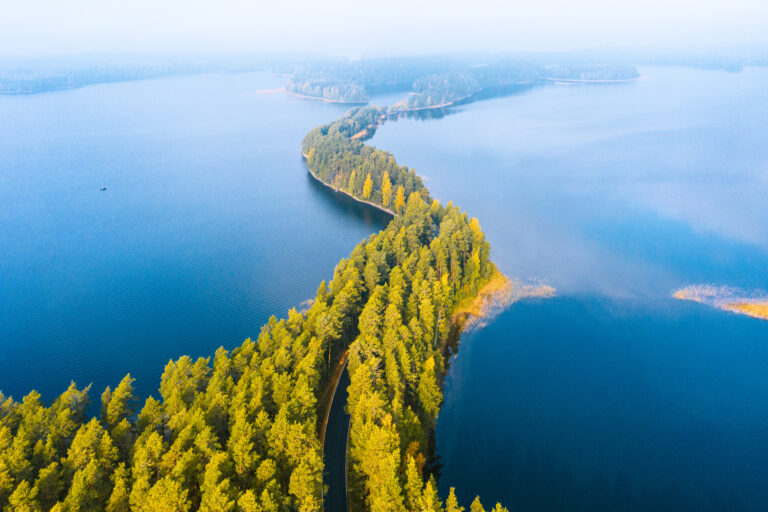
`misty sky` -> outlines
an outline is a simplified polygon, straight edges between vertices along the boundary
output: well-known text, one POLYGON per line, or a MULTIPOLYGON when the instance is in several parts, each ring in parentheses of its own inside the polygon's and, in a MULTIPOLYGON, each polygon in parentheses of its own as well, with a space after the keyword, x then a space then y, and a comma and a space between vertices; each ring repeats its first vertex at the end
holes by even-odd
POLYGON ((768 44, 768 0, 542 0, 519 2, 512 0, 478 0, 474 1, 434 0, 343 1, 323 0, 218 0, 0 0, 0 54, 192 52, 249 52, 310 51, 356 57, 395 54, 417 54, 469 50, 564 50, 603 47, 710 49, 768 44))

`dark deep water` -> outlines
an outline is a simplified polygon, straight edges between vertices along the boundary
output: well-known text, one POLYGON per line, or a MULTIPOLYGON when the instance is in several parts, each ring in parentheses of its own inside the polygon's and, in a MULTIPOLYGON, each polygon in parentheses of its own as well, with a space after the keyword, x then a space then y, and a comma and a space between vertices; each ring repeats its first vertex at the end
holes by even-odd
POLYGON ((309 176, 300 157, 300 141, 310 128, 341 116, 347 107, 299 100, 281 94, 254 94, 255 90, 279 87, 284 79, 265 74, 185 76, 181 77, 91 86, 71 91, 0 98, 0 391, 19 399, 34 387, 47 401, 64 391, 72 378, 81 386, 93 382, 92 401, 130 371, 140 396, 155 393, 166 361, 181 355, 209 356, 220 346, 231 349, 250 336, 255 338, 270 315, 280 316, 314 295, 321 280, 330 278, 337 261, 348 254, 357 242, 386 225, 387 217, 328 191, 309 176))
POLYGON ((672 290, 689 284, 708 283, 768 291, 768 69, 756 67, 737 74, 672 68, 648 68, 645 79, 629 84, 536 87, 513 96, 457 107, 438 120, 401 119, 380 129, 370 143, 394 153, 400 163, 416 168, 437 198, 454 201, 479 219, 493 247, 492 257, 506 274, 523 279, 539 278, 559 289, 557 299, 527 301, 512 306, 487 327, 463 336, 457 357, 452 360, 437 429, 437 450, 442 462, 440 489, 444 497, 452 485, 464 507, 479 493, 487 509, 499 500, 512 511, 768 510, 768 322, 671 299, 672 290))

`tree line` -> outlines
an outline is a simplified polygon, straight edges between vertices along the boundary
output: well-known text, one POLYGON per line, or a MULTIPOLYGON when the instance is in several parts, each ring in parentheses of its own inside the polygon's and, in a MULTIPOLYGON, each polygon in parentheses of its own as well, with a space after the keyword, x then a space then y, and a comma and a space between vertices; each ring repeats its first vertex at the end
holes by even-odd
POLYGON ((341 189, 356 197, 379 205, 396 213, 402 213, 411 194, 418 193, 424 201, 430 197, 421 179, 414 170, 398 164, 392 154, 375 148, 350 138, 366 130, 368 136, 372 135, 385 112, 377 107, 355 108, 342 119, 314 129, 308 133, 303 142, 303 149, 309 167, 318 178, 336 188, 341 189))
MULTIPOLYGON (((309 162, 320 175, 357 188, 357 176, 365 176, 358 193, 382 205, 389 204, 398 214, 387 228, 360 243, 336 268, 330 283, 321 282, 311 306, 303 313, 292 309, 284 319, 270 318, 255 341, 248 339, 230 351, 220 347, 212 357, 193 359, 187 356, 168 362, 161 377, 158 398, 151 396, 139 404, 130 374, 101 394, 99 417, 87 417, 91 387, 79 388, 74 384, 48 406, 34 390, 20 401, 0 394, 0 507, 3 511, 210 512, 317 511, 321 509, 323 461, 318 431, 320 395, 329 383, 333 363, 348 348, 351 379, 348 407, 352 420, 350 447, 352 501, 366 511, 461 511, 452 492, 443 506, 429 464, 431 434, 442 398, 443 346, 451 328, 450 317, 458 302, 475 294, 494 269, 480 224, 449 203, 446 207, 433 200, 413 170, 398 166, 391 155, 350 139, 350 134, 377 119, 380 112, 356 108, 343 119, 310 132, 305 141, 309 162)), ((483 510, 477 499, 471 512, 483 510)))
POLYGON ((292 78, 285 83, 285 88, 290 92, 317 98, 322 98, 340 102, 357 103, 364 103, 368 101, 368 97, 364 87, 361 85, 353 82, 324 78, 315 78, 303 80, 292 78))
MULTIPOLYGON (((336 279, 354 267, 353 280, 347 282, 365 290, 367 299, 358 316, 356 337, 349 346, 348 369, 351 381, 346 408, 351 417, 348 458, 350 465, 349 494, 352 510, 389 511, 461 511, 452 492, 444 506, 439 498, 431 464, 434 429, 442 398, 446 343, 453 328, 452 317, 460 301, 475 296, 496 270, 489 258, 490 247, 478 222, 450 203, 444 206, 432 198, 414 171, 398 166, 393 156, 349 138, 379 120, 379 108, 352 109, 344 118, 311 131, 303 142, 309 166, 321 179, 358 197, 395 209, 397 215, 384 231, 372 236, 339 265, 336 279), (406 200, 401 183, 411 184, 406 200), (398 189, 393 203, 389 202, 395 184, 398 189)), ((483 509, 478 499, 471 508, 475 512, 483 509)))
POLYGON ((86 417, 90 388, 78 389, 74 384, 47 408, 36 391, 29 393, 20 403, 0 395, 0 508, 6 511, 105 511, 109 512, 240 511, 311 511, 320 509, 323 462, 317 431, 317 396, 329 372, 325 355, 341 332, 336 326, 352 325, 358 305, 322 287, 322 294, 305 314, 291 309, 286 320, 269 319, 255 342, 249 339, 233 350, 218 349, 213 358, 190 359, 187 355, 168 363, 162 376, 158 400, 150 396, 139 409, 129 374, 114 388, 102 392, 99 418, 86 417))
POLYGON ((469 98, 483 90, 496 89, 511 85, 535 83, 548 79, 617 80, 636 78, 639 74, 633 65, 608 61, 597 61, 588 58, 578 59, 565 55, 541 55, 535 59, 530 56, 524 58, 505 56, 480 56, 472 58, 428 57, 405 59, 364 59, 356 61, 332 60, 319 61, 286 69, 292 76, 285 85, 289 90, 318 98, 345 101, 367 101, 369 91, 404 90, 410 91, 409 97, 394 106, 392 111, 429 108, 446 105, 469 98))
POLYGON ((563 66, 549 66, 544 69, 543 74, 545 78, 578 80, 623 80, 637 78, 639 74, 634 66, 628 65, 618 65, 606 66, 592 65, 590 66, 571 67, 563 66))

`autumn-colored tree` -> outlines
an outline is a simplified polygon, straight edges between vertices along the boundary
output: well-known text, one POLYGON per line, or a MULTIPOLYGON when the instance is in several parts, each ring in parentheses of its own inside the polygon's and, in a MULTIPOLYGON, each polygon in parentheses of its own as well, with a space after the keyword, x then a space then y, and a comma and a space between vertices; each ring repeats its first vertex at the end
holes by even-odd
POLYGON ((382 204, 384 207, 388 207, 391 201, 392 185, 388 172, 384 171, 382 179, 381 191, 382 193, 382 204))
POLYGON ((364 199, 370 199, 373 188, 373 182, 371 178, 371 174, 369 172, 365 180, 363 187, 363 195, 364 199))
POLYGON ((401 213, 405 206, 405 195, 404 188, 402 185, 398 187, 394 203, 394 209, 396 213, 401 213))
POLYGON ((470 506, 470 512, 485 512, 485 510, 480 501, 479 496, 476 496, 470 506))
POLYGON ((231 462, 228 459, 227 452, 216 452, 211 458, 206 466, 201 487, 201 492, 202 496, 199 508, 200 512, 229 512, 234 511, 236 504, 237 497, 234 489, 230 481, 226 476, 230 471, 231 462))
MULTIPOLYGON (((339 121, 309 133, 303 148, 318 178, 358 193, 363 175, 362 194, 368 200, 398 212, 387 228, 363 241, 338 264, 328 285, 322 283, 306 311, 290 310, 286 319, 270 318, 256 340, 247 339, 230 352, 220 347, 213 357, 195 359, 185 356, 169 361, 162 375, 159 398, 148 397, 136 416, 133 380, 129 374, 113 389, 109 386, 102 395, 99 418, 88 418, 89 387, 78 389, 74 383, 47 408, 35 391, 18 403, 0 393, 0 510, 142 512, 203 510, 228 512, 317 511, 322 507, 323 457, 317 435, 323 389, 328 389, 333 359, 347 349, 351 384, 346 405, 352 419, 349 433, 350 491, 356 504, 370 511, 443 511, 433 477, 424 482, 431 470, 428 449, 442 398, 440 383, 444 370, 443 351, 457 303, 472 295, 495 270, 479 223, 454 206, 434 202, 413 169, 398 165, 393 156, 349 137, 380 121, 379 108, 354 109, 339 121)), ((452 489, 446 503, 446 512, 461 512, 452 489)), ((470 512, 484 512, 477 498, 470 512)), ((499 504, 492 512, 506 512, 499 504)))
POLYGON ((442 502, 440 500, 437 491, 437 485, 433 477, 430 477, 425 486, 422 494, 417 506, 420 512, 443 512, 442 502))
POLYGON ((446 501, 445 506, 445 512, 463 512, 466 508, 459 506, 457 499, 455 495, 455 487, 450 487, 449 491, 449 495, 446 501))

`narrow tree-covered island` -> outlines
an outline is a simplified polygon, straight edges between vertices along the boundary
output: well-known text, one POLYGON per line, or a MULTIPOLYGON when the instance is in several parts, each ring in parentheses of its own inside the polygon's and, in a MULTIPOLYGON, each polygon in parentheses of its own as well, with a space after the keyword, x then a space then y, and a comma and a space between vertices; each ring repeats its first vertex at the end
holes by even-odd
MULTIPOLYGON (((452 492, 444 506, 437 492, 434 462, 434 429, 441 404, 447 357, 474 301, 485 300, 509 284, 489 259, 490 248, 478 221, 450 203, 444 205, 432 198, 415 170, 399 165, 392 155, 363 143, 387 117, 386 109, 356 107, 341 119, 308 132, 302 147, 308 167, 317 179, 360 200, 390 211, 394 216, 387 228, 363 241, 337 265, 330 283, 322 283, 306 311, 290 310, 286 319, 271 318, 255 341, 248 339, 232 351, 219 348, 213 357, 195 359, 185 356, 168 363, 160 380, 159 399, 149 397, 139 405, 130 375, 101 394, 100 416, 89 418, 90 386, 80 389, 74 384, 48 407, 34 390, 20 402, 0 394, 0 508, 7 511, 125 511, 168 512, 197 510, 214 512, 315 511, 323 509, 323 463, 321 427, 339 361, 347 361, 350 380, 346 409, 351 417, 347 454, 349 504, 352 511, 460 511, 452 492)), ((483 510, 478 499, 471 510, 483 510)))

